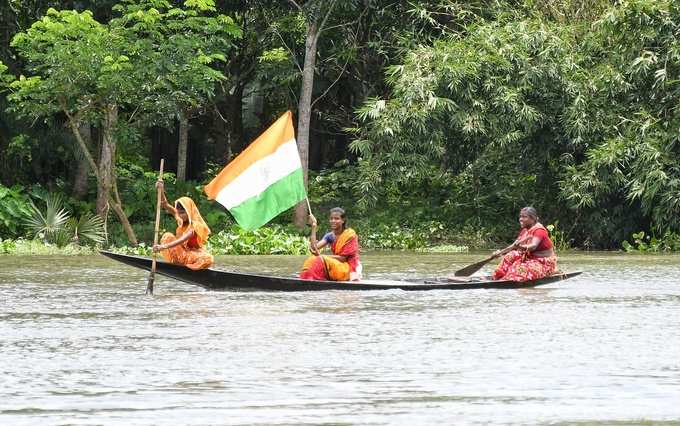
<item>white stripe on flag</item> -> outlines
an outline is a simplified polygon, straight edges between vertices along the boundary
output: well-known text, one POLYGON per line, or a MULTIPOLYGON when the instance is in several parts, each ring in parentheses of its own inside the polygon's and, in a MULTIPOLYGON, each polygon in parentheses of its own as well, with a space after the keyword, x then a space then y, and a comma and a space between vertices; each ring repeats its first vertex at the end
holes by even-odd
POLYGON ((302 167, 295 138, 281 145, 274 153, 259 160, 254 163, 220 191, 215 199, 228 209, 235 207, 247 200, 260 194, 270 186, 281 179, 298 169, 302 167))

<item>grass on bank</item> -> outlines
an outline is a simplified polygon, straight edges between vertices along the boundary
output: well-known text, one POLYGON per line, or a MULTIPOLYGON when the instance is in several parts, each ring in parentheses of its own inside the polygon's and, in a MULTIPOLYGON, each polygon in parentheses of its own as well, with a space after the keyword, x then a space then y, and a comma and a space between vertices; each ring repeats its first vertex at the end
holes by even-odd
MULTIPOLYGON (((483 236, 480 232, 472 233, 458 232, 453 235, 440 234, 435 237, 426 229, 416 230, 391 226, 373 228, 369 231, 359 231, 362 250, 401 250, 425 253, 463 253, 473 249, 491 250, 504 244, 493 242, 483 236)), ((273 224, 253 231, 245 231, 236 225, 211 235, 206 248, 212 255, 304 255, 308 253, 308 241, 307 236, 290 227, 273 224)), ((151 244, 143 242, 136 246, 90 245, 67 244, 60 247, 43 239, 0 239, 0 255, 28 256, 33 255, 89 255, 96 254, 98 249, 102 248, 124 254, 147 256, 151 256, 151 244)), ((660 238, 655 238, 641 233, 633 234, 633 244, 624 242, 623 249, 627 252, 663 253, 680 251, 680 236, 676 234, 667 234, 660 238)), ((560 252, 572 249, 553 229, 552 233, 556 249, 560 252)))
MULTIPOLYGON (((212 234, 205 248, 214 255, 304 255, 308 253, 308 237, 288 227, 272 225, 252 231, 245 231, 237 226, 212 234)), ((468 251, 468 245, 442 243, 432 244, 432 238, 424 233, 406 229, 386 228, 365 233, 365 237, 360 234, 361 247, 365 250, 405 250, 435 253, 459 253, 468 251)), ((79 245, 71 243, 60 247, 40 239, 0 240, 0 254, 21 256, 32 255, 93 255, 101 248, 124 254, 146 256, 151 255, 151 244, 142 242, 136 246, 94 245, 79 245)))

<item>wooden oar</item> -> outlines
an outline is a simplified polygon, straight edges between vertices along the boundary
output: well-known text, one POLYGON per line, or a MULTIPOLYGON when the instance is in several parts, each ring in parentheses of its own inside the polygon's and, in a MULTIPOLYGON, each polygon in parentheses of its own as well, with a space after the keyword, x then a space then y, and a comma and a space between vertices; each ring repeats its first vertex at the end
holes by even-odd
MULTIPOLYGON (((158 244, 159 231, 160 221, 160 213, 162 197, 162 193, 159 188, 157 191, 157 199, 155 223, 154 234, 154 246, 158 244)), ((147 294, 153 295, 154 283, 154 277, 156 269, 156 263, 157 253, 152 251, 152 264, 150 274, 147 283, 146 295, 147 294)), ((158 180, 161 181, 163 180, 164 159, 160 159, 160 163, 159 176, 158 180)))
POLYGON ((476 263, 467 266, 459 270, 455 271, 454 276, 460 277, 463 276, 469 276, 473 274, 479 270, 485 265, 492 260, 499 256, 508 252, 509 251, 504 251, 498 254, 494 254, 476 263))
POLYGON ((488 257, 476 263, 467 266, 461 269, 454 272, 454 276, 460 277, 461 276, 469 276, 481 269, 485 265, 492 260, 505 254, 509 252, 514 249, 516 244, 520 244, 526 241, 530 237, 526 237, 521 241, 515 241, 514 243, 497 253, 495 253, 488 257))

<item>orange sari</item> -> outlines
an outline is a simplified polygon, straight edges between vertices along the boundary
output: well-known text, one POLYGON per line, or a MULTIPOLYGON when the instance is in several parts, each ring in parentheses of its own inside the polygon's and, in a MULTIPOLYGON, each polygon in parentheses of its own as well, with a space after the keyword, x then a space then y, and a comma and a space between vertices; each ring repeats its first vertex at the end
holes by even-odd
POLYGON ((359 249, 358 236, 353 229, 349 228, 342 232, 331 246, 331 250, 334 255, 343 256, 348 259, 344 262, 334 258, 321 255, 317 256, 313 255, 308 257, 305 261, 300 274, 300 278, 306 280, 321 280, 344 281, 355 280, 360 279, 361 265, 359 259, 359 249))
POLYGON ((175 217, 178 226, 175 235, 169 232, 164 233, 161 239, 161 244, 165 245, 173 242, 180 238, 189 231, 193 231, 194 235, 186 241, 179 245, 161 251, 161 254, 165 260, 172 263, 184 265, 193 270, 197 270, 209 268, 214 263, 214 258, 202 247, 207 241, 210 231, 204 221, 193 200, 188 197, 181 197, 174 204, 180 203, 186 211, 190 221, 186 225, 176 213, 175 217))

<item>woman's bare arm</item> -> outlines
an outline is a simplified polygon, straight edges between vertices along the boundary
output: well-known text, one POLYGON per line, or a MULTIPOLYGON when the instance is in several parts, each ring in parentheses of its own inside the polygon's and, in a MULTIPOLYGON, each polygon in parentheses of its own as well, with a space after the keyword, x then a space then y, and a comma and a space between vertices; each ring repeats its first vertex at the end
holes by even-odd
POLYGON ((540 244, 542 239, 541 238, 537 236, 533 236, 533 237, 529 243, 524 245, 520 244, 518 246, 519 249, 523 251, 531 252, 536 250, 540 244))
POLYGON ((309 248, 311 253, 317 256, 320 254, 319 249, 323 247, 323 245, 319 246, 322 243, 326 243, 323 239, 321 243, 317 242, 316 231, 317 233, 317 225, 318 227, 317 221, 314 215, 310 213, 309 218, 309 223, 311 227, 309 248))
POLYGON ((164 209, 169 213, 174 216, 176 215, 176 209, 168 202, 164 189, 164 185, 163 181, 159 180, 156 184, 156 188, 160 191, 161 191, 161 204, 164 209))
POLYGON ((171 248, 181 244, 185 242, 195 235, 194 229, 190 229, 190 230, 186 232, 179 238, 170 243, 166 244, 156 245, 153 247, 153 251, 157 252, 163 250, 171 248))

